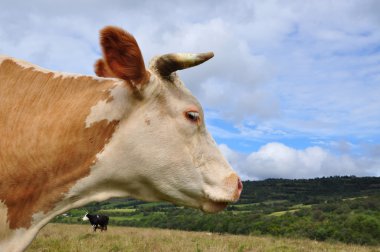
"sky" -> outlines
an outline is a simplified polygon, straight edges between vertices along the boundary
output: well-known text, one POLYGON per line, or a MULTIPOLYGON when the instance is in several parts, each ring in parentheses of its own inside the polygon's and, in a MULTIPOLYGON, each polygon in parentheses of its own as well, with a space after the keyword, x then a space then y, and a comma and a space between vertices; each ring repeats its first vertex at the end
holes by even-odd
POLYGON ((152 56, 174 52, 215 52, 215 57, 202 65, 178 72, 186 85, 201 102, 205 111, 207 127, 228 160, 243 179, 255 180, 269 178, 309 178, 340 175, 371 176, 380 176, 380 1, 362 0, 330 1, 326 0, 260 1, 251 0, 231 1, 224 0, 164 1, 145 0, 139 1, 113 0, 104 1, 96 0, 36 1, 1 0, 0 19, 0 53, 25 60, 52 70, 93 75, 93 64, 101 55, 98 39, 98 30, 107 25, 114 25, 126 29, 136 37, 147 65, 152 56))

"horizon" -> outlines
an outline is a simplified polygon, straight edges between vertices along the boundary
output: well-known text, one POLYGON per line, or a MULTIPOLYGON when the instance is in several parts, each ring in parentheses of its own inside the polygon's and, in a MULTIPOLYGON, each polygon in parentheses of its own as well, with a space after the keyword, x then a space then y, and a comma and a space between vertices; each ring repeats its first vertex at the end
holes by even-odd
MULTIPOLYGON (((242 180, 242 182, 253 182, 269 180, 308 180, 325 179, 342 178, 379 178, 380 180, 380 176, 361 176, 349 175, 345 175, 339 176, 341 175, 337 175, 335 176, 320 177, 306 178, 294 178, 296 179, 288 178, 267 178, 255 180, 242 180)), ((243 189, 244 191, 244 188, 243 189)))

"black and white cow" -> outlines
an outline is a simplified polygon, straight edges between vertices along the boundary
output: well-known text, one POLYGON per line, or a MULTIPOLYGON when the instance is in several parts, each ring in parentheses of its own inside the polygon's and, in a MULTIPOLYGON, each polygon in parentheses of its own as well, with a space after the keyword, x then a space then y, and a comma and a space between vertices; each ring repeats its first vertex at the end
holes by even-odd
POLYGON ((105 231, 107 230, 107 226, 109 221, 109 217, 105 215, 92 215, 88 213, 86 213, 82 219, 84 221, 85 221, 89 220, 93 228, 93 230, 95 233, 97 228, 98 230, 98 227, 101 231, 105 231))

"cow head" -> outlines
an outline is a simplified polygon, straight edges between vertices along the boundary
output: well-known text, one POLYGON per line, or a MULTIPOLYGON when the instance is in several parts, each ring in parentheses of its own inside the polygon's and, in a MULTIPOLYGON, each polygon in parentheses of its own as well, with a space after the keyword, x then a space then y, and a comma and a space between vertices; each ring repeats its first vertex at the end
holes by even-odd
POLYGON ((88 215, 90 213, 86 212, 84 216, 82 217, 82 221, 88 221, 89 220, 88 215))
POLYGON ((169 54, 152 58, 149 69, 145 68, 143 59, 139 47, 132 35, 116 27, 106 27, 101 32, 101 44, 103 52, 103 58, 97 61, 95 68, 97 75, 103 77, 110 77, 122 79, 132 95, 131 108, 126 113, 108 146, 104 149, 105 154, 99 158, 99 162, 109 169, 102 174, 110 187, 116 185, 126 191, 130 195, 143 200, 154 201, 163 200, 182 205, 198 208, 208 212, 216 212, 225 208, 229 202, 234 202, 238 200, 242 189, 242 184, 239 178, 222 155, 213 139, 206 129, 204 113, 200 104, 180 80, 175 71, 198 65, 213 57, 213 53, 197 54, 169 54))

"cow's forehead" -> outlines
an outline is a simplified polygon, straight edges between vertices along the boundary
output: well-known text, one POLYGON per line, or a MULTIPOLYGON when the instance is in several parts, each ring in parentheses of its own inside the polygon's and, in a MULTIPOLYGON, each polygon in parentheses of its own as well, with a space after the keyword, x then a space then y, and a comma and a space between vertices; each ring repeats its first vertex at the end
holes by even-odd
POLYGON ((160 92, 164 91, 166 99, 169 100, 171 99, 181 103, 185 105, 190 105, 198 107, 199 110, 202 110, 201 104, 199 102, 196 98, 191 92, 185 85, 176 73, 172 73, 170 77, 171 78, 168 78, 156 77, 160 79, 160 84, 162 91, 160 92))

